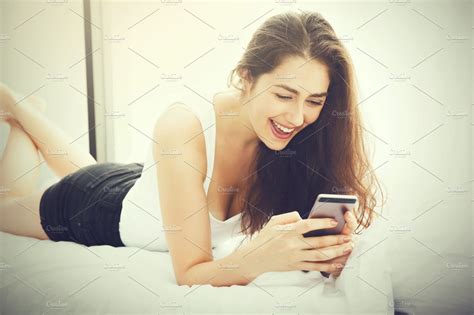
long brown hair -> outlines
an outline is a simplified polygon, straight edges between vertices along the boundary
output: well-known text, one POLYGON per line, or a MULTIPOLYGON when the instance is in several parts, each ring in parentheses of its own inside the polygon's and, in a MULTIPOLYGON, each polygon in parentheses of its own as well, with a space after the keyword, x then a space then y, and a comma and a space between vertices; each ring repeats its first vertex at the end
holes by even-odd
POLYGON ((243 205, 241 228, 248 236, 260 230, 273 215, 297 210, 303 219, 307 217, 318 195, 322 193, 351 194, 358 195, 359 205, 355 212, 358 222, 358 227, 368 228, 376 214, 374 210, 377 204, 375 186, 380 187, 368 160, 363 138, 360 114, 357 105, 357 96, 355 88, 355 77, 352 61, 346 49, 337 37, 332 27, 318 12, 300 12, 288 12, 269 17, 254 33, 241 59, 230 74, 228 84, 244 92, 242 74, 245 70, 255 82, 262 74, 271 72, 286 57, 297 56, 314 59, 325 64, 329 68, 330 83, 325 104, 317 120, 303 129, 292 139, 284 150, 278 151, 269 149, 263 142, 259 142, 253 167, 254 171, 248 179, 249 188, 241 201, 243 205), (235 73, 238 75, 238 83, 234 82, 235 73))

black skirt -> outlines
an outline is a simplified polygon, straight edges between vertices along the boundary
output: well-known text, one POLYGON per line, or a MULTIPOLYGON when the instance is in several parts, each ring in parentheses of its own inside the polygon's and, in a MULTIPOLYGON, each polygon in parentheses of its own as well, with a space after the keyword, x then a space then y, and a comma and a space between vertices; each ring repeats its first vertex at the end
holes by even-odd
POLYGON ((120 238, 119 227, 120 216, 122 208, 122 201, 129 190, 140 176, 143 167, 143 163, 132 163, 128 164, 116 163, 99 163, 84 167, 66 176, 48 188, 42 195, 39 208, 42 228, 52 241, 71 241, 89 246, 100 245, 110 245, 116 247, 125 246, 120 238))

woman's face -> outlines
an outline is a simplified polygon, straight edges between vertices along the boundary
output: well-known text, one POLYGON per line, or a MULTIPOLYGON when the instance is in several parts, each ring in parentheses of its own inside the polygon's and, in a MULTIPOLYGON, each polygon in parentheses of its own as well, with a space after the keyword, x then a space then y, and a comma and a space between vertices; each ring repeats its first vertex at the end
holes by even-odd
POLYGON ((327 66, 314 59, 304 59, 300 57, 288 57, 276 68, 270 73, 261 75, 256 82, 251 82, 255 85, 248 97, 245 106, 249 106, 249 118, 254 130, 267 147, 274 150, 282 150, 296 134, 308 125, 316 121, 320 114, 325 102, 330 80, 327 66))

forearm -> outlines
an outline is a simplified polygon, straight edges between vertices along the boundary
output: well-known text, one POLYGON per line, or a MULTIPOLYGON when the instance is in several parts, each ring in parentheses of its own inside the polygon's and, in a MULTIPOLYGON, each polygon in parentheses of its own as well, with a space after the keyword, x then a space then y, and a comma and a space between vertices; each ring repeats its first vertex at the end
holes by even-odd
POLYGON ((264 272, 257 262, 247 257, 239 251, 236 251, 231 254, 223 258, 195 265, 188 269, 181 284, 190 286, 196 284, 210 284, 214 286, 246 285, 251 282, 257 277, 264 272))

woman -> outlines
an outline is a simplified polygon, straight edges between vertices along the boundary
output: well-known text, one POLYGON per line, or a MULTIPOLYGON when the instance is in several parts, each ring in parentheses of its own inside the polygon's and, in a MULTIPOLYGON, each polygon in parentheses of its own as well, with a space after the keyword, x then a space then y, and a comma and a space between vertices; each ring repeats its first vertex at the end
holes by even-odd
POLYGON ((230 89, 214 95, 211 119, 215 118, 215 143, 206 137, 202 108, 187 104, 171 104, 158 118, 154 128, 150 152, 144 164, 97 163, 87 152, 83 152, 42 114, 40 105, 32 99, 20 100, 6 86, 0 89, 1 105, 11 129, 1 165, 3 193, 1 231, 44 239, 72 241, 90 246, 105 244, 113 246, 147 246, 141 235, 164 235, 162 244, 170 251, 177 283, 190 285, 207 283, 216 286, 246 284, 262 273, 271 271, 314 270, 339 275, 353 247, 351 236, 360 227, 368 227, 374 218, 376 201, 373 189, 377 181, 370 169, 363 142, 355 91, 353 68, 349 55, 326 20, 318 12, 282 13, 269 18, 254 34, 242 58, 230 76, 230 89), (345 216, 347 223, 341 235, 305 238, 301 235, 312 230, 333 227, 330 219, 305 219, 319 193, 356 194, 359 198, 359 208, 345 216), (211 248, 219 228, 226 229, 230 221, 240 223, 241 231, 248 236, 258 235, 223 259, 213 259, 211 248), (32 192, 37 166, 40 162, 38 151, 61 180, 47 189, 32 192), (150 214, 149 220, 137 219, 140 212, 150 214), (150 225, 146 222, 154 220, 161 224, 150 225), (233 81, 236 74, 239 78, 238 84, 233 81))

